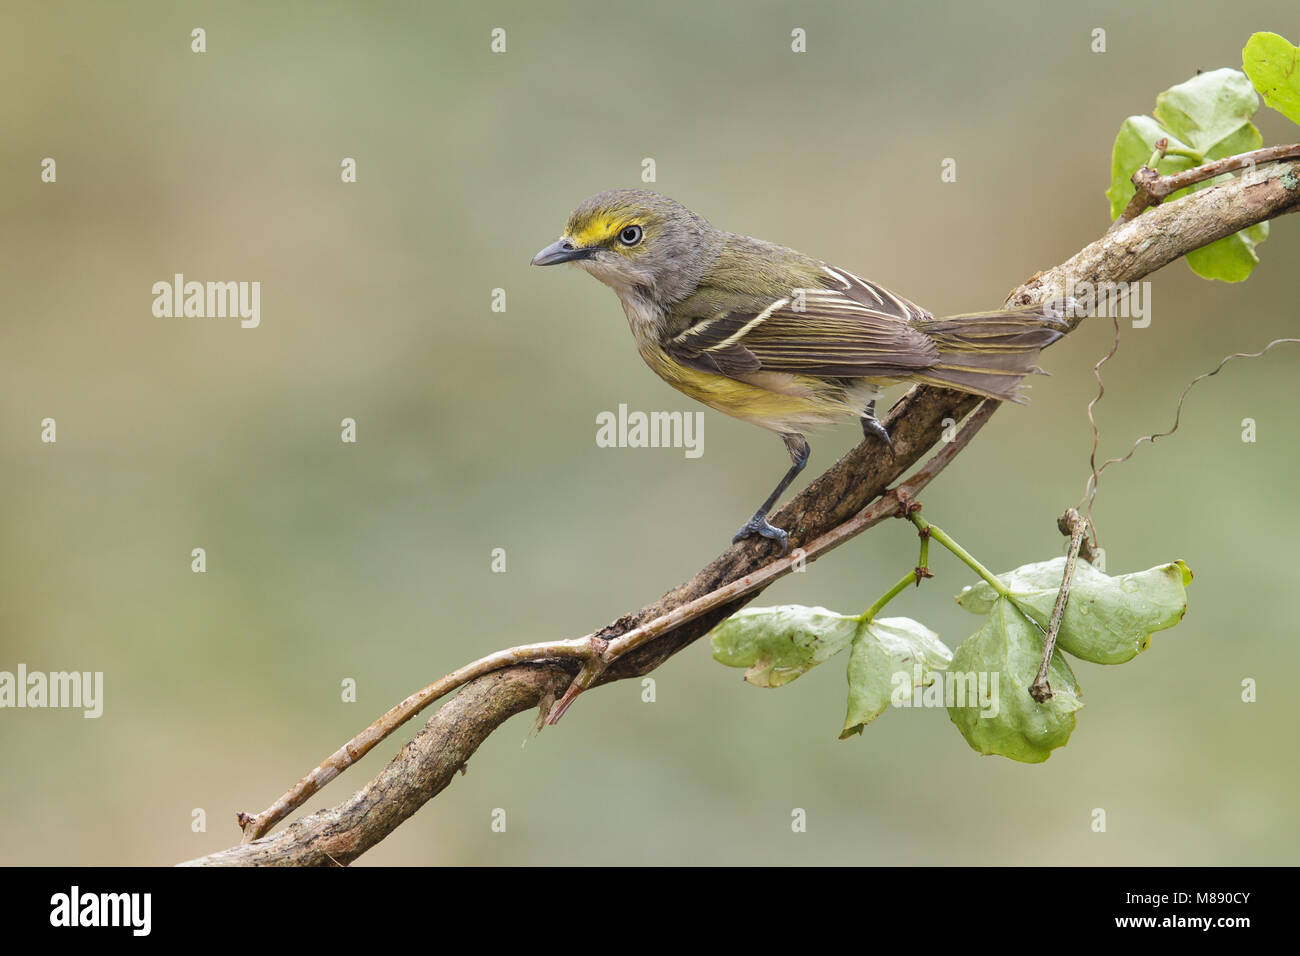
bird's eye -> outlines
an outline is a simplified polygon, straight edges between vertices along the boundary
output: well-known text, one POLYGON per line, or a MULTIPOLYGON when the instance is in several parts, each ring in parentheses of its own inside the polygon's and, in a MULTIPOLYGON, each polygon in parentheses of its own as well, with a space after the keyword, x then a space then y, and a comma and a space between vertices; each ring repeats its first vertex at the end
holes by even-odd
POLYGON ((636 245, 643 239, 643 229, 638 225, 631 225, 624 228, 619 234, 619 241, 625 246, 631 247, 636 245))

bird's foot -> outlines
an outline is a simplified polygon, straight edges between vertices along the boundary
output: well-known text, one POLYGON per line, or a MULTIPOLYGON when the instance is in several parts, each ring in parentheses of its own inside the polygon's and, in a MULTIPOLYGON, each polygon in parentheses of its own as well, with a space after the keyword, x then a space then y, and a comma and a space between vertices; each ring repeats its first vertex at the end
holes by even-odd
POLYGON ((873 417, 864 417, 861 421, 864 438, 876 438, 884 443, 892 456, 894 452, 892 440, 885 426, 877 419, 873 417))
POLYGON ((765 515, 761 512, 755 514, 732 538, 734 544, 756 534, 777 542, 780 547, 780 555, 784 556, 789 548, 788 533, 768 522, 765 515))

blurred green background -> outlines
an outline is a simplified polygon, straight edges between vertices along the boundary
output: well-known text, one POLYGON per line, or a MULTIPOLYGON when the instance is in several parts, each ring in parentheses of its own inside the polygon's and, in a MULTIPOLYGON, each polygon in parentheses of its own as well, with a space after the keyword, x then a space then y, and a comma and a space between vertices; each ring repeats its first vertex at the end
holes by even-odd
MULTIPOLYGON (((707 410, 702 459, 671 449, 598 449, 594 415, 615 408, 697 410, 642 366, 614 295, 580 272, 527 266, 587 194, 640 181, 642 158, 656 159, 658 188, 726 228, 789 244, 880 281, 939 313, 995 307, 1018 282, 1066 258, 1105 230, 1110 146, 1121 121, 1197 70, 1237 65, 1251 31, 1300 35, 1292 0, 1233 6, 1201 1, 1078 5, 664 3, 644 4, 5 4, 0 20, 2 222, 0 669, 105 671, 106 712, 0 711, 0 863, 168 864, 237 843, 234 811, 260 809, 388 706, 457 665, 508 644, 582 635, 662 594, 715 555, 786 466, 778 440, 707 410), (244 331, 234 319, 155 319, 151 286, 178 271, 192 279, 261 281, 261 328, 244 331), (358 420, 358 444, 340 443, 341 418, 358 420), (342 157, 358 160, 358 183, 340 183, 342 157), (44 417, 58 420, 58 444, 38 440, 44 417), (45 156, 57 159, 58 184, 39 182, 45 156), (207 574, 190 572, 193 547, 207 548, 207 574), (207 53, 190 53, 191 28, 207 30, 207 53), (957 159, 957 182, 940 182, 942 158, 957 159), (494 27, 506 29, 507 53, 489 52, 494 27), (807 30, 807 53, 790 52, 793 28, 807 30), (1107 30, 1107 53, 1090 52, 1093 28, 1107 30), (343 679, 357 680, 359 701, 340 702, 343 679), (507 290, 507 312, 490 311, 492 289, 507 290), (507 574, 490 572, 496 547, 507 550, 507 574), (191 832, 193 809, 206 810, 207 832, 191 832)), ((1296 860, 1296 617, 1296 354, 1284 349, 1234 365, 1190 394, 1181 431, 1105 474, 1096 513, 1112 573, 1182 558, 1196 571, 1187 618, 1127 667, 1075 666, 1087 701, 1071 744, 1038 767, 974 754, 939 710, 894 711, 844 743, 842 658, 775 693, 746 686, 699 642, 658 671, 655 704, 631 681, 583 697, 560 726, 526 742, 530 717, 515 717, 470 761, 469 772, 360 862, 367 864, 581 863, 1278 864, 1296 860), (1245 677, 1259 680, 1258 703, 1240 701, 1245 677), (1091 832, 1092 808, 1108 811, 1107 833, 1091 832), (807 810, 808 832, 791 833, 793 808, 807 810), (507 832, 491 832, 492 809, 507 810, 507 832), (1245 417, 1258 421, 1258 442, 1240 440, 1245 417)), ((1092 366, 1111 344, 1105 320, 1090 323, 1047 355, 1029 407, 1005 409, 925 496, 926 513, 998 570, 1060 553, 1055 517, 1079 498, 1087 472, 1092 366)), ((1227 354, 1295 333, 1300 221, 1281 220, 1261 249, 1262 267, 1243 285, 1204 282, 1178 262, 1153 277, 1153 324, 1125 331, 1098 413, 1106 455, 1169 423, 1180 388, 1227 354)), ((891 523, 770 589, 759 601, 862 609, 914 561, 914 534, 891 523)), ((940 552, 937 579, 890 608, 922 618, 954 647, 976 624, 950 600, 970 575, 940 552)), ((418 720, 308 804, 335 805, 377 772, 418 720)), ((813 437, 812 475, 859 439, 853 425, 813 437)), ((1296 141, 1297 128, 1265 108, 1256 119, 1267 143, 1296 141)))

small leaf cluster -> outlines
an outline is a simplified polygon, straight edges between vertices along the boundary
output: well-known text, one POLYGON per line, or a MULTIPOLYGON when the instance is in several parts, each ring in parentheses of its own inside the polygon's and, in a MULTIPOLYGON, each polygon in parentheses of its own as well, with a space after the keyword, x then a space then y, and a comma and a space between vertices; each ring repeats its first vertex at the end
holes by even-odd
MULTIPOLYGON (((1216 160, 1261 148, 1263 138, 1252 120, 1259 107, 1259 96, 1270 106, 1300 124, 1300 50, 1275 33, 1255 33, 1243 49, 1243 70, 1225 68, 1197 75, 1159 94, 1152 114, 1129 116, 1122 124, 1112 149, 1111 184, 1107 191, 1112 219, 1119 217, 1136 192, 1131 178, 1144 166, 1149 166, 1164 177, 1216 160)), ((1259 261, 1256 247, 1268 237, 1269 223, 1263 222, 1187 254, 1188 266, 1205 278, 1235 282, 1245 280, 1259 261)), ((1230 172, 1171 194, 1171 200, 1233 177, 1230 172)))
POLYGON ((946 706, 951 719, 973 749, 1026 762, 1040 762, 1069 740, 1083 699, 1066 654, 1105 665, 1126 662, 1148 648, 1152 633, 1174 626, 1184 616, 1190 572, 1180 560, 1142 572, 1112 577, 1079 560, 1048 672, 1052 696, 1041 704, 1029 694, 1045 650, 1043 635, 1065 572, 1062 558, 1026 565, 998 576, 1004 594, 985 581, 966 589, 956 598, 961 607, 983 618, 981 626, 952 653, 934 632, 912 618, 840 614, 825 608, 795 605, 743 609, 710 632, 714 658, 727 666, 745 668, 744 680, 758 687, 775 688, 786 684, 844 650, 849 648, 847 712, 841 738, 858 734, 891 705, 904 705, 916 695, 946 706), (960 682, 969 687, 994 687, 996 700, 954 693, 951 688, 960 682))

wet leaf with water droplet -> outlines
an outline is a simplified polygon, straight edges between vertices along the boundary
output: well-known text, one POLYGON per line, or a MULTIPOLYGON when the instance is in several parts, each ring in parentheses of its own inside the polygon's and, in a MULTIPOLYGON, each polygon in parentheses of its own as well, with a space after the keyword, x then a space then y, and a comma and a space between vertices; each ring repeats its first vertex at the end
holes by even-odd
POLYGON ((728 666, 747 668, 744 679, 758 687, 778 687, 788 683, 850 645, 862 622, 861 616, 839 614, 822 607, 790 605, 766 608, 745 608, 717 626, 710 634, 714 659, 728 666))
MULTIPOLYGON (((1069 601, 1066 607, 1058 637, 1058 647, 1082 659, 1106 665, 1127 662, 1148 647, 1152 633, 1175 626, 1187 610, 1185 586, 1192 580, 1191 572, 1181 560, 1141 572, 1113 577, 1103 574, 1081 559, 1076 565, 1069 601)), ((1026 565, 999 576, 1018 606, 1047 628, 1064 572, 1064 556, 1049 561, 1026 565)), ((982 582, 961 592, 957 603, 974 613, 987 613, 999 597, 988 583, 982 582)))
POLYGON ((841 739, 861 733, 865 725, 883 713, 896 694, 903 693, 910 699, 914 686, 929 686, 934 680, 934 671, 946 668, 952 659, 952 652, 939 640, 938 635, 914 620, 907 618, 874 618, 859 631, 853 640, 847 675, 849 684, 848 709, 841 739))
POLYGON ((1077 682, 1063 654, 1054 652, 1047 675, 1054 696, 1040 704, 1028 693, 1041 663, 1044 645, 1038 630, 1007 599, 995 598, 983 626, 956 649, 950 669, 950 681, 957 686, 956 675, 987 675, 988 699, 948 706, 949 716, 973 749, 985 754, 996 754, 1032 764, 1047 760, 1053 750, 1066 744, 1076 724, 1075 712, 1083 706, 1077 682))

